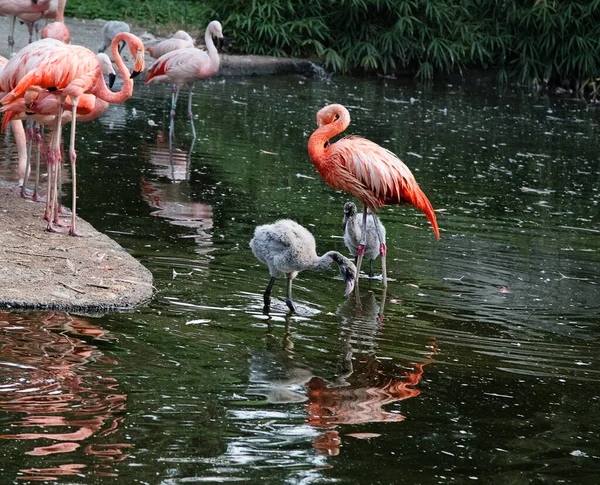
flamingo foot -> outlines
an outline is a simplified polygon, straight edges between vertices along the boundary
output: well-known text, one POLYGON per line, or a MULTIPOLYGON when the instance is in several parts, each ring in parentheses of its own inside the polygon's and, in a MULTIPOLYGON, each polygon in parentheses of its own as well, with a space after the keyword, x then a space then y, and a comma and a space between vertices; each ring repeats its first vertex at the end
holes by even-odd
POLYGON ((75 237, 89 237, 87 234, 81 233, 74 230, 75 229, 71 227, 69 230, 69 235, 75 237))
POLYGON ((56 233, 61 233, 62 231, 54 226, 52 222, 49 222, 46 229, 47 232, 56 233))
POLYGON ((27 192, 24 186, 20 186, 20 195, 22 198, 30 200, 34 200, 34 194, 30 195, 27 192))

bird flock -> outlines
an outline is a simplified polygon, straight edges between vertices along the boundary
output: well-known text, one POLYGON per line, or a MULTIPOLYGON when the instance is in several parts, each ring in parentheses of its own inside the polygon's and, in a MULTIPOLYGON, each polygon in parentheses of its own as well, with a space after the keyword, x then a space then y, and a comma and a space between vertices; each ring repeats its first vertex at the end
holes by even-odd
MULTIPOLYGON (((28 196, 25 187, 29 171, 31 144, 38 142, 36 162, 36 184, 32 197, 36 199, 41 135, 39 126, 50 126, 51 133, 46 155, 48 174, 45 217, 48 231, 55 232, 62 225, 58 200, 62 162, 62 127, 70 122, 69 151, 73 192, 69 235, 80 236, 76 228, 76 123, 101 116, 110 103, 122 103, 133 94, 133 78, 145 70, 145 51, 156 59, 148 69, 145 83, 162 82, 172 86, 169 139, 173 136, 176 105, 181 87, 189 89, 188 108, 192 137, 196 137, 192 109, 193 84, 214 75, 219 71, 220 59, 213 37, 221 44, 223 40, 222 25, 216 20, 209 23, 205 32, 206 51, 196 48, 193 40, 186 32, 178 31, 171 38, 146 48, 125 22, 109 21, 103 26, 99 54, 73 43, 63 17, 66 0, 0 0, 0 15, 13 15, 8 41, 11 52, 14 46, 14 28, 17 17, 26 22, 30 30, 30 43, 7 60, 0 57, 0 98, 3 130, 10 124, 18 150, 17 169, 21 196, 28 196), (117 93, 111 90, 116 73, 109 58, 103 53, 108 47, 124 84, 117 93), (42 18, 54 18, 42 29, 41 39, 31 43, 36 21, 42 18), (135 64, 131 72, 120 54, 127 45, 135 64), (33 126, 24 130, 23 119, 33 126)), ((316 117, 317 125, 308 142, 308 154, 320 176, 333 188, 354 195, 363 205, 362 216, 353 202, 347 202, 343 208, 344 241, 355 262, 335 250, 317 255, 315 239, 307 229, 291 219, 284 219, 256 227, 249 246, 257 259, 268 266, 271 278, 263 296, 265 308, 270 308, 272 288, 277 278, 287 277, 286 304, 291 311, 296 311, 292 296, 292 282, 299 272, 306 270, 325 270, 335 263, 344 282, 346 296, 357 287, 362 260, 366 258, 370 264, 369 276, 373 277, 373 261, 381 255, 382 283, 387 287, 386 254, 386 231, 375 212, 385 205, 411 205, 425 213, 438 240, 439 231, 433 207, 408 167, 394 154, 373 142, 357 136, 346 136, 333 143, 332 138, 344 132, 350 124, 350 114, 343 105, 331 104, 319 110, 316 117)))

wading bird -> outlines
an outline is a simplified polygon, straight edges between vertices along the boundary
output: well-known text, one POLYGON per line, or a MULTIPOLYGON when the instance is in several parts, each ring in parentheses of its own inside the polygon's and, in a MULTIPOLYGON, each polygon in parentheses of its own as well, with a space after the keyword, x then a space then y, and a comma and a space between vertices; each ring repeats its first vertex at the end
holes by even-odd
POLYGON ((264 302, 265 308, 269 308, 271 291, 276 279, 286 276, 287 280, 286 304, 291 311, 296 311, 292 299, 292 281, 300 271, 307 270, 323 271, 328 269, 335 262, 339 267, 340 274, 346 285, 345 293, 346 297, 353 290, 356 271, 355 264, 337 251, 330 251, 321 256, 317 256, 315 239, 308 230, 293 220, 284 219, 271 224, 263 225, 256 227, 253 239, 249 242, 251 249, 256 258, 268 266, 271 279, 264 293, 264 302))
MULTIPOLYGON (((385 251, 386 237, 386 232, 385 228, 377 216, 369 211, 367 217, 367 221, 365 241, 364 257, 369 261, 370 265, 369 277, 373 277, 373 263, 376 258, 385 251)), ((343 209, 344 213, 343 219, 344 235, 344 241, 346 246, 355 259, 358 255, 358 249, 362 236, 363 229, 357 218, 357 206, 352 202, 346 202, 343 209)), ((383 285, 387 287, 387 281, 384 269, 382 267, 383 285)))
POLYGON ((188 110, 193 137, 196 138, 192 109, 192 95, 195 81, 210 78, 218 72, 220 64, 219 55, 211 37, 215 35, 221 44, 223 37, 221 24, 214 20, 208 24, 205 34, 205 41, 208 53, 202 50, 194 48, 179 49, 165 54, 156 60, 148 70, 148 74, 146 78, 146 84, 153 82, 163 82, 175 85, 172 95, 169 139, 172 140, 176 105, 180 89, 184 86, 189 87, 188 110))
POLYGON ((60 40, 66 44, 70 43, 70 32, 64 21, 64 11, 66 4, 66 0, 58 0, 58 7, 56 12, 55 21, 48 24, 42 29, 41 36, 43 38, 52 38, 60 40))
MULTIPOLYGON (((101 33, 102 39, 102 43, 97 50, 101 53, 104 52, 106 48, 110 46, 113 39, 118 33, 125 32, 130 32, 130 27, 128 23, 121 21, 109 21, 104 24, 101 33)), ((120 54, 125 45, 125 42, 121 42, 118 50, 120 54)))
MULTIPOLYGON (((70 97, 72 116, 70 146, 69 150, 72 172, 72 185, 73 189, 71 235, 78 235, 75 228, 76 214, 76 161, 75 142, 77 105, 82 94, 91 94, 109 103, 121 103, 130 97, 133 91, 133 78, 144 69, 144 46, 137 37, 129 33, 120 33, 112 40, 111 51, 124 82, 121 91, 113 92, 106 86, 100 62, 93 52, 84 47, 64 44, 55 47, 41 57, 35 67, 23 76, 12 90, 0 100, 3 105, 7 105, 31 90, 47 90, 56 93, 60 101, 48 157, 49 172, 53 169, 53 192, 48 230, 53 232, 52 217, 54 211, 57 189, 57 165, 61 162, 60 141, 62 122, 62 114, 66 100, 70 97), (134 73, 130 73, 118 52, 118 43, 122 40, 126 41, 135 60, 134 73)), ((44 39, 38 42, 50 41, 54 39, 44 39)))
POLYGON ((159 42, 151 46, 145 47, 149 55, 157 59, 167 53, 175 50, 194 47, 194 42, 191 36, 186 32, 182 30, 179 30, 170 38, 159 42))
MULTIPOLYGON (((26 136, 22 121, 18 120, 10 121, 10 123, 17 149, 17 165, 18 185, 20 188, 21 195, 24 196, 24 186, 27 168, 27 145, 26 136)), ((2 56, 0 56, 0 76, 5 66, 8 62, 8 60, 2 56)), ((0 86, 0 96, 2 90, 0 86)))
POLYGON ((50 0, 3 0, 0 3, 0 15, 8 15, 13 16, 11 27, 8 37, 8 42, 11 57, 12 56, 14 45, 14 33, 16 20, 17 16, 32 14, 37 17, 41 18, 43 12, 49 9, 50 4, 50 0))
MULTIPOLYGON (((371 141, 361 137, 347 136, 334 143, 329 143, 331 138, 343 132, 350 125, 350 116, 348 110, 340 104, 332 104, 321 109, 317 114, 317 128, 310 137, 308 144, 309 155, 322 178, 332 187, 337 190, 342 190, 355 196, 364 205, 362 223, 363 228, 361 240, 358 247, 357 268, 357 281, 366 245, 367 223, 368 209, 375 213, 377 209, 387 204, 409 204, 425 213, 431 224, 437 239, 439 240, 439 232, 435 213, 430 202, 419 186, 410 170, 395 154, 371 141)), ((384 243, 381 253, 383 275, 385 279, 385 261, 387 248, 384 243)))

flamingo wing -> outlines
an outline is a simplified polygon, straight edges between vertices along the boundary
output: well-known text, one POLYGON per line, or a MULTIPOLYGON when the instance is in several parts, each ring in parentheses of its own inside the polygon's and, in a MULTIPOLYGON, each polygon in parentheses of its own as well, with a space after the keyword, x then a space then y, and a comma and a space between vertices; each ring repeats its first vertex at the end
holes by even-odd
POLYGON ((180 85, 195 81, 199 78, 198 73, 199 69, 199 65, 208 64, 210 60, 208 56, 205 52, 195 48, 188 48, 186 49, 181 49, 167 53, 155 61, 149 69, 146 79, 146 84, 152 81, 165 82, 171 82, 180 85))
POLYGON ((326 152, 330 160, 340 167, 334 176, 338 177, 338 187, 353 194, 365 205, 373 210, 388 203, 397 204, 409 204, 425 213, 431 224, 438 240, 439 234, 435 213, 430 202, 418 184, 409 168, 393 153, 371 141, 360 137, 349 136, 341 139, 327 148, 326 152))

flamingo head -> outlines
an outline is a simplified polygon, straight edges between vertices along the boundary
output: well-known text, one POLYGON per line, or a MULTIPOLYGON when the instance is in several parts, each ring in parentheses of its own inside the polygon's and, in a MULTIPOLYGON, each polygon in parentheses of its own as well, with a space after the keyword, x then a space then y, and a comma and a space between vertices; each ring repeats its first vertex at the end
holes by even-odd
POLYGON ((344 231, 345 229, 347 224, 350 219, 356 216, 357 212, 357 210, 356 205, 352 202, 346 202, 344 206, 343 227, 344 231))
POLYGON ((113 87, 116 77, 116 73, 113 67, 112 63, 110 59, 106 54, 102 53, 95 54, 96 55, 101 67, 102 73, 108 75, 109 81, 109 88, 113 87))
POLYGON ((113 39, 111 43, 111 47, 118 51, 119 42, 124 41, 126 42, 134 59, 134 64, 133 71, 130 76, 132 79, 139 75, 145 69, 144 58, 144 46, 140 39, 134 35, 128 32, 119 32, 113 39))
POLYGON ((319 128, 337 121, 342 118, 343 124, 347 127, 350 121, 350 116, 348 110, 343 106, 339 104, 332 104, 327 106, 326 106, 319 110, 316 117, 317 121, 317 125, 319 128))
POLYGON ((207 27, 207 32, 217 37, 218 48, 221 49, 223 45, 224 39, 222 31, 222 26, 220 22, 216 20, 214 20, 209 23, 207 27))

